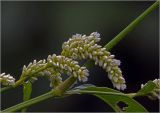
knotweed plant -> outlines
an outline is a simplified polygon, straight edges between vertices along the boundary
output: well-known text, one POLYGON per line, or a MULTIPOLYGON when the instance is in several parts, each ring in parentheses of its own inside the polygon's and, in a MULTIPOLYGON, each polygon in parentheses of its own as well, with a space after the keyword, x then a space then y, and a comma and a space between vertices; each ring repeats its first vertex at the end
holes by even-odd
POLYGON ((14 76, 9 74, 4 73, 0 74, 0 83, 4 86, 1 89, 1 93, 8 90, 13 88, 17 88, 18 86, 23 85, 23 102, 2 111, 5 112, 21 111, 25 112, 28 107, 41 101, 54 97, 65 97, 69 95, 80 94, 88 94, 93 95, 104 101, 105 103, 109 105, 117 112, 147 112, 146 108, 144 108, 141 104, 137 102, 134 98, 140 96, 147 96, 150 100, 160 99, 160 79, 150 80, 146 83, 140 86, 138 91, 134 93, 124 93, 120 91, 127 90, 127 83, 120 67, 121 61, 116 59, 117 57, 108 51, 111 49, 130 32, 134 28, 151 12, 159 6, 159 1, 157 1, 143 13, 137 18, 119 34, 105 46, 103 47, 97 43, 101 40, 99 32, 94 32, 89 35, 85 35, 79 34, 74 35, 62 44, 62 50, 61 55, 55 55, 57 54, 50 55, 45 59, 38 61, 35 60, 27 65, 28 66, 24 65, 19 80, 15 80, 14 76), (89 59, 88 65, 92 61, 94 61, 95 65, 98 65, 105 70, 108 77, 113 85, 113 89, 106 87, 98 87, 90 84, 90 85, 85 84, 89 77, 89 73, 87 65, 84 66, 79 64, 79 60, 80 61, 85 59, 89 59), (40 77, 44 77, 48 79, 50 83, 51 90, 47 93, 32 99, 30 98, 32 91, 32 84, 40 77), (117 104, 120 102, 124 102, 127 106, 122 108, 117 104), (72 85, 79 83, 80 81, 83 85, 76 87, 72 85), (62 74, 67 75, 67 79, 62 78, 62 74))

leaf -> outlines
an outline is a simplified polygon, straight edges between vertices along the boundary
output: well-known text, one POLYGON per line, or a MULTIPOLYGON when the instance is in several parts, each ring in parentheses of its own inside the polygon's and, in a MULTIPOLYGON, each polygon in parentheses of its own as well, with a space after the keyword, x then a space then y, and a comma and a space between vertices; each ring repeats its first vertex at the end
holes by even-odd
POLYGON ((87 87, 82 85, 81 87, 80 85, 81 89, 75 88, 76 89, 71 91, 75 92, 74 91, 81 94, 90 94, 95 96, 99 98, 104 101, 104 102, 108 104, 117 112, 147 112, 147 110, 140 104, 135 100, 127 96, 123 93, 122 93, 119 91, 109 88, 105 87, 101 87, 89 86, 87 87), (121 107, 122 106, 118 105, 123 103, 126 106, 121 108, 121 107))
POLYGON ((29 100, 31 95, 32 89, 32 85, 30 81, 28 81, 24 83, 23 86, 23 101, 25 101, 29 100))
MULTIPOLYGON (((23 101, 26 101, 30 99, 32 91, 32 84, 28 79, 28 81, 23 83, 23 101)), ((23 111, 21 112, 25 112, 27 109, 27 108, 25 108, 21 110, 23 111)))
POLYGON ((79 86, 78 86, 74 88, 73 89, 73 90, 80 89, 85 89, 89 87, 97 87, 95 85, 91 84, 84 84, 79 86))
POLYGON ((138 91, 136 95, 146 95, 150 93, 156 88, 156 84, 152 81, 148 81, 143 87, 144 88, 142 88, 138 91))

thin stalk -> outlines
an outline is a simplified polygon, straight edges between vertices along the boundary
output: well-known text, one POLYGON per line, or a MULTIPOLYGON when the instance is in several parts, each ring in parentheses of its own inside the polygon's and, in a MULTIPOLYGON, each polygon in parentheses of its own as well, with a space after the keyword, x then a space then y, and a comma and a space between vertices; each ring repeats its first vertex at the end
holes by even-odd
MULTIPOLYGON (((55 93, 56 92, 54 92, 56 95, 54 95, 52 91, 47 93, 40 96, 27 101, 21 103, 17 105, 11 107, 4 110, 2 111, 4 112, 8 112, 20 110, 24 108, 32 105, 45 100, 52 97, 61 95, 62 94, 61 92, 64 92, 68 89, 66 88, 69 88, 69 85, 64 84, 66 83, 72 85, 71 83, 75 83, 73 82, 77 80, 75 79, 74 81, 72 78, 74 76, 70 76, 67 80, 66 82, 66 80, 61 84, 62 85, 58 87, 60 88, 57 88, 57 92, 55 93), (57 94, 56 93, 59 91, 60 91, 59 89, 64 90, 62 91, 59 93, 57 94), (71 81, 70 80, 71 77, 71 81)), ((111 49, 119 42, 130 32, 134 29, 132 28, 135 28, 138 24, 139 23, 148 15, 155 9, 158 7, 159 3, 158 1, 156 2, 151 6, 143 13, 136 19, 130 24, 121 32, 113 39, 104 47, 108 49, 106 50, 110 50, 111 49)))
POLYGON ((143 96, 147 96, 148 95, 153 91, 146 93, 130 93, 124 95, 131 97, 129 98, 132 98, 143 96))
POLYGON ((0 88, 0 93, 4 92, 13 88, 12 86, 7 86, 9 87, 0 88))
POLYGON ((20 79, 13 85, 14 88, 20 85, 28 78, 33 76, 39 72, 40 72, 52 66, 49 65, 46 65, 42 67, 37 70, 29 76, 27 74, 27 76, 22 74, 20 79))
POLYGON ((124 94, 127 96, 131 98, 133 98, 139 95, 136 94, 138 93, 127 93, 129 94, 124 94))
POLYGON ((32 105, 40 102, 50 98, 54 97, 53 91, 51 91, 35 98, 29 100, 16 105, 6 109, 1 112, 12 112, 20 110, 24 108, 32 105))
POLYGON ((54 94, 58 96, 62 96, 66 90, 70 88, 73 83, 78 79, 73 76, 71 76, 69 77, 63 82, 61 83, 63 84, 61 84, 55 88, 53 92, 54 92, 54 94))
MULTIPOLYGON (((16 105, 6 109, 1 112, 12 112, 20 110, 26 107, 28 107, 35 104, 45 100, 53 97, 57 97, 57 92, 54 96, 54 92, 52 91, 49 92, 35 98, 29 100, 16 105)), ((82 90, 84 91, 67 91, 64 95, 80 94, 98 94, 113 95, 122 95, 127 96, 131 98, 135 97, 136 93, 131 93, 127 94, 119 93, 108 92, 92 91, 88 91, 82 90)))
POLYGON ((37 103, 50 98, 53 97, 57 97, 62 96, 67 89, 76 81, 76 78, 72 76, 71 76, 67 78, 63 83, 58 86, 53 90, 47 93, 37 97, 29 100, 27 101, 25 101, 21 103, 11 107, 4 110, 2 111, 5 112, 10 112, 17 111, 30 106, 37 103))
MULTIPOLYGON (((45 70, 47 68, 52 67, 49 65, 45 65, 47 66, 41 67, 41 68, 37 70, 29 76, 25 76, 22 74, 20 79, 17 81, 16 82, 13 86, 8 86, 0 89, 0 93, 4 92, 13 88, 15 88, 21 85, 22 85, 23 82, 28 78, 33 76, 39 72, 45 70)), ((36 76, 35 75, 35 77, 36 77, 36 76)))
POLYGON ((106 50, 110 50, 116 45, 128 34, 137 26, 140 22, 154 10, 159 6, 159 1, 157 1, 146 10, 138 17, 132 22, 122 31, 113 39, 107 44, 104 46, 108 49, 106 50))

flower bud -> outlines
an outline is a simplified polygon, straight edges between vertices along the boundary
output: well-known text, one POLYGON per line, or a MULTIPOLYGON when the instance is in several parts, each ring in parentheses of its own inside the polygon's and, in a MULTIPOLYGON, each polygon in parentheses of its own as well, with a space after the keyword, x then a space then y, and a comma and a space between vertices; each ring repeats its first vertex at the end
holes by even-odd
POLYGON ((12 78, 14 77, 9 74, 5 75, 7 74, 3 73, 1 74, 0 75, 0 82, 1 84, 7 86, 16 84, 15 83, 15 78, 12 78))

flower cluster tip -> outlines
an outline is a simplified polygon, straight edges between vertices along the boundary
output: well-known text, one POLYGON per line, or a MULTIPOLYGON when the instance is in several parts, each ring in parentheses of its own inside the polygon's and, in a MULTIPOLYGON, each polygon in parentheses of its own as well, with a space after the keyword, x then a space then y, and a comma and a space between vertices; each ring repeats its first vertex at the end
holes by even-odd
POLYGON ((2 83, 2 85, 7 86, 14 85, 15 83, 15 78, 12 78, 14 77, 9 74, 2 73, 1 75, 0 73, 0 83, 2 83))

